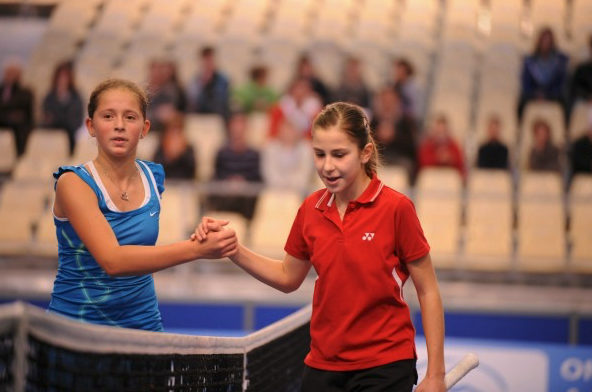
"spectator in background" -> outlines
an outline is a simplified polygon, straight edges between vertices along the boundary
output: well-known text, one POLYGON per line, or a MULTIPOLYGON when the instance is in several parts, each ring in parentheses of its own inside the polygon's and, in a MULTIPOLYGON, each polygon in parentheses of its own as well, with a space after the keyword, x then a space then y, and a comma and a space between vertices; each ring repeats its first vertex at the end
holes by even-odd
POLYGON ((374 104, 374 116, 371 122, 371 127, 375 132, 375 138, 382 156, 383 162, 387 165, 399 165, 404 167, 408 172, 410 183, 414 183, 417 167, 417 129, 415 120, 404 112, 402 100, 398 92, 391 87, 384 87, 377 95, 374 104))
POLYGON ((202 49, 200 53, 201 67, 200 72, 193 81, 187 88, 187 112, 207 114, 219 114, 227 123, 230 117, 230 84, 226 76, 217 69, 215 58, 215 52, 214 48, 207 46, 202 49))
POLYGON ((194 179, 196 174, 196 168, 195 151, 188 141, 185 134, 185 118, 183 113, 175 111, 168 118, 168 120, 160 137, 160 143, 156 150, 153 160, 154 162, 162 164, 168 179, 194 179))
POLYGON ((284 119, 279 128, 278 137, 270 141, 264 148, 262 152, 262 165, 261 169, 265 183, 268 187, 293 189, 302 193, 308 193, 314 171, 313 162, 312 149, 309 142, 296 127, 287 120, 284 119))
POLYGON ((371 103, 371 94, 366 85, 363 78, 360 61, 354 57, 348 57, 345 62, 341 82, 337 89, 333 92, 333 101, 335 102, 339 101, 353 103, 361 107, 368 109, 371 103))
POLYGON ((3 71, 3 78, 0 84, 0 127, 11 128, 15 136, 17 156, 21 156, 25 151, 27 140, 34 123, 33 112, 34 98, 31 90, 21 84, 22 67, 20 62, 14 59, 10 59, 5 63, 3 71))
POLYGON ((429 130, 426 138, 421 144, 419 150, 419 164, 420 170, 426 167, 451 167, 457 169, 464 179, 465 173, 465 168, 463 154, 458 144, 453 138, 449 128, 448 118, 444 115, 438 115, 433 122, 429 130))
POLYGON ((497 115, 492 115, 488 120, 487 128, 486 132, 487 134, 485 142, 478 148, 477 167, 484 169, 508 169, 509 165, 509 153, 508 148, 501 139, 501 121, 497 115))
POLYGON ((421 93, 415 82, 414 77, 415 72, 411 63, 406 58, 401 58, 395 61, 393 71, 393 86, 400 95, 402 99, 404 110, 407 115, 416 119, 422 116, 422 109, 423 111, 421 93))
POLYGON ((184 110, 186 105, 185 94, 177 78, 177 72, 175 63, 171 61, 162 59, 156 59, 151 62, 149 70, 149 84, 148 88, 150 96, 150 104, 147 115, 151 123, 151 130, 162 131, 165 125, 176 112, 184 110))
POLYGON ((532 128, 533 136, 533 145, 529 153, 528 168, 534 171, 553 171, 560 172, 562 167, 561 156, 560 149, 552 142, 552 134, 550 126, 544 119, 536 119, 533 124, 532 128))
POLYGON ((74 68, 72 61, 67 61, 58 65, 55 69, 50 90, 45 97, 43 101, 43 114, 42 127, 61 129, 66 130, 69 141, 69 148, 70 154, 73 154, 76 142, 76 133, 78 129, 83 123, 83 118, 84 112, 82 99, 75 85, 74 68))
POLYGON ((572 145, 571 158, 571 163, 572 175, 580 173, 592 173, 592 110, 588 114, 588 122, 587 129, 584 134, 576 139, 572 145))
POLYGON ((316 93, 312 90, 309 79, 305 78, 298 78, 293 81, 288 90, 288 92, 281 97, 277 105, 272 108, 270 112, 270 137, 276 137, 279 132, 280 125, 285 119, 291 123, 302 135, 310 136, 310 131, 313 120, 323 107, 321 101, 316 93))
POLYGON ((553 31, 549 28, 544 28, 540 33, 533 53, 525 58, 523 62, 521 81, 521 93, 519 101, 518 113, 519 119, 521 119, 527 103, 534 100, 551 101, 559 102, 566 109, 566 101, 564 93, 567 71, 568 57, 559 50, 556 45, 553 31))
POLYGON ((570 99, 572 107, 579 101, 586 101, 592 103, 592 35, 590 35, 588 43, 589 56, 588 60, 581 63, 576 67, 571 81, 570 92, 570 99))
POLYGON ((234 99, 240 110, 246 113, 259 112, 266 112, 276 103, 279 98, 278 93, 271 87, 267 83, 268 69, 262 65, 258 65, 251 68, 250 73, 250 80, 234 92, 234 99))
MULTIPOLYGON (((214 178, 218 181, 223 181, 227 183, 229 189, 240 193, 246 183, 258 183, 262 181, 260 169, 260 156, 259 152, 249 147, 247 141, 247 116, 242 113, 235 113, 230 119, 228 127, 228 133, 229 137, 227 145, 221 148, 217 154, 215 162, 215 171, 214 178)), ((253 195, 217 195, 210 200, 210 203, 215 210, 236 212, 240 213, 248 219, 252 218, 257 198, 253 195)))
POLYGON ((312 89, 318 96, 321 100, 322 104, 325 105, 330 102, 330 91, 322 80, 317 76, 312 63, 310 59, 307 55, 302 55, 299 60, 297 66, 295 78, 299 79, 303 78, 308 80, 310 84, 312 89))

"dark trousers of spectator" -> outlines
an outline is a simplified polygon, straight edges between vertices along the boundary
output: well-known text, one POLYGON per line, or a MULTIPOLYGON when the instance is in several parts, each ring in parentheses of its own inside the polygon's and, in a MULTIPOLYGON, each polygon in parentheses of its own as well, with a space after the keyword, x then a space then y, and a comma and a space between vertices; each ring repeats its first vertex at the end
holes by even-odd
POLYGON ((251 220, 253 216, 257 200, 256 196, 211 196, 208 203, 211 209, 219 211, 226 211, 239 213, 243 215, 246 219, 251 220))

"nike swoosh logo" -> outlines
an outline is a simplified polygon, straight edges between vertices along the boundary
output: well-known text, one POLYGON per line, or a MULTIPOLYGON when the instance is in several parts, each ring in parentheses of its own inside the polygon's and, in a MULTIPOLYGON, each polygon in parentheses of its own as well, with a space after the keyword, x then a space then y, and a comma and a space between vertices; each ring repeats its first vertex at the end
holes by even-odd
POLYGON ((155 215, 157 212, 151 212, 150 215, 151 217, 155 215))

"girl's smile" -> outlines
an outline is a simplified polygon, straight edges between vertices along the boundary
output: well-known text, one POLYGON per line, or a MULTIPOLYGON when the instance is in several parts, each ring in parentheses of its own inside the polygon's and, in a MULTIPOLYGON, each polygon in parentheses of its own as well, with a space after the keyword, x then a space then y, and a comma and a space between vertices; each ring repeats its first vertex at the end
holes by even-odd
POLYGON ((337 127, 332 127, 328 129, 318 129, 314 131, 312 143, 314 151, 314 162, 318 174, 329 191, 345 201, 354 200, 363 192, 370 180, 364 169, 364 165, 369 159, 371 148, 360 151, 359 147, 350 138, 347 133, 337 127))

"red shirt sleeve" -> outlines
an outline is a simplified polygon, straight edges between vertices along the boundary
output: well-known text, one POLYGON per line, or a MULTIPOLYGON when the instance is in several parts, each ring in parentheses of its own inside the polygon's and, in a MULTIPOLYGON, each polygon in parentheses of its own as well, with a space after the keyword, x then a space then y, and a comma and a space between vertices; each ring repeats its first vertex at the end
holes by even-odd
POLYGON ((303 224, 305 212, 305 205, 303 204, 299 209, 296 217, 291 228, 284 250, 289 254, 294 257, 301 260, 310 260, 310 255, 308 245, 304 238, 303 231, 303 224))
POLYGON ((414 206, 410 199, 405 197, 400 202, 395 213, 395 230, 396 234, 395 241, 395 253, 403 263, 407 263, 418 259, 428 254, 430 248, 424 234, 414 206))

